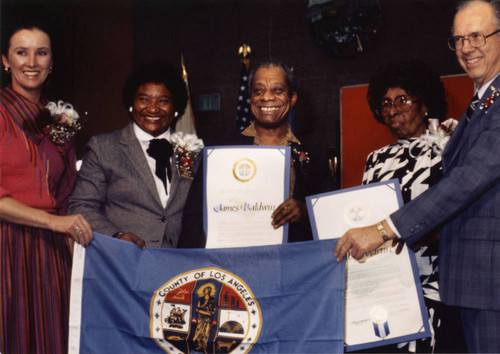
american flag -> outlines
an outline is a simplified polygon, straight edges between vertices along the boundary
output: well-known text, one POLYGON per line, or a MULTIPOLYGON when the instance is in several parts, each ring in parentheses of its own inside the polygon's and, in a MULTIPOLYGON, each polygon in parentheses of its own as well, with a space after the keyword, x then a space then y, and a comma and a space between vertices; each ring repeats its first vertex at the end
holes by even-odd
POLYGON ((248 69, 246 63, 242 60, 240 75, 238 96, 237 107, 237 116, 236 121, 237 131, 240 132, 250 125, 253 119, 250 110, 249 78, 248 69))

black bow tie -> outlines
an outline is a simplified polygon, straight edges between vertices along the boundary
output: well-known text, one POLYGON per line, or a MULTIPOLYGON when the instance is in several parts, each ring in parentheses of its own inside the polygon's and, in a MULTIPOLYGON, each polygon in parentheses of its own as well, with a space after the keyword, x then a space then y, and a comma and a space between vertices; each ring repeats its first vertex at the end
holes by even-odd
POLYGON ((165 171, 167 171, 169 181, 171 181, 172 175, 170 162, 170 158, 173 154, 173 150, 172 146, 168 140, 164 139, 152 139, 146 152, 152 157, 156 160, 156 164, 155 173, 162 181, 164 185, 166 191, 166 175, 165 171))

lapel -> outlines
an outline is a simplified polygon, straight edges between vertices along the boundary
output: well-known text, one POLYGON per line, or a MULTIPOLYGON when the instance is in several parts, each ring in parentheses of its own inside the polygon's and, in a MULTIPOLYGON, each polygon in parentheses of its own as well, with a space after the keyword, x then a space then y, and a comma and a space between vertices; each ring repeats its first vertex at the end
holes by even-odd
POLYGON ((482 121, 487 113, 486 113, 490 108, 479 109, 484 103, 493 93, 493 88, 500 88, 500 74, 486 90, 477 105, 468 123, 466 120, 466 113, 463 114, 458 125, 449 142, 442 156, 443 172, 451 165, 458 156, 464 145, 464 144, 472 139, 481 132, 482 121))
POLYGON ((175 162, 175 154, 176 156, 175 149, 172 158, 172 178, 170 186, 170 192, 165 209, 169 208, 178 198, 176 198, 176 196, 179 192, 180 190, 181 178, 178 171, 177 166, 175 162))
POLYGON ((464 140, 462 138, 465 129, 468 124, 467 123, 466 114, 464 113, 461 118, 457 127, 453 133, 450 140, 446 146, 445 150, 443 152, 442 156, 442 160, 443 172, 447 170, 448 167, 452 160, 456 157, 459 150, 464 140))
POLYGON ((307 190, 308 182, 310 175, 311 165, 310 154, 309 156, 310 151, 306 150, 303 144, 299 144, 292 142, 290 146, 292 151, 291 152, 291 158, 293 162, 293 167, 295 175, 295 183, 293 191, 293 198, 300 200, 304 200, 308 194, 307 190), (302 152, 309 160, 300 162, 302 152))
POLYGON ((120 146, 125 155, 131 163, 131 164, 146 186, 159 206, 163 209, 162 203, 158 194, 155 182, 152 174, 143 152, 139 142, 134 134, 132 122, 127 127, 122 130, 122 134, 120 140, 120 146))

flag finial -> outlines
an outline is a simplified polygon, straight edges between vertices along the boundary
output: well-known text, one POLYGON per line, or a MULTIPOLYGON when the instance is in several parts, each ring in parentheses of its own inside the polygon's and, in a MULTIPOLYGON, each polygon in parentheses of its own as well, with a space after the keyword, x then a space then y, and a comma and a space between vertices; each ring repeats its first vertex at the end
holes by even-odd
POLYGON ((182 76, 184 80, 186 80, 188 76, 187 71, 185 65, 183 54, 182 52, 181 55, 181 60, 182 72, 182 76))
POLYGON ((251 47, 245 44, 243 44, 243 45, 239 47, 238 54, 243 58, 241 59, 246 59, 251 53, 251 47))

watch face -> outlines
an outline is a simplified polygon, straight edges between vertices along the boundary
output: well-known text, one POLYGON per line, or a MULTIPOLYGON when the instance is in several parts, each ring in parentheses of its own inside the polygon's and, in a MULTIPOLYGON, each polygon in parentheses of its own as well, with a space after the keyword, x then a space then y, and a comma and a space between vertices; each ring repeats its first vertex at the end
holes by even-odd
POLYGON ((376 224, 377 231, 378 231, 380 235, 383 239, 385 241, 389 240, 389 236, 388 236, 386 231, 382 223, 383 222, 380 222, 376 224))

